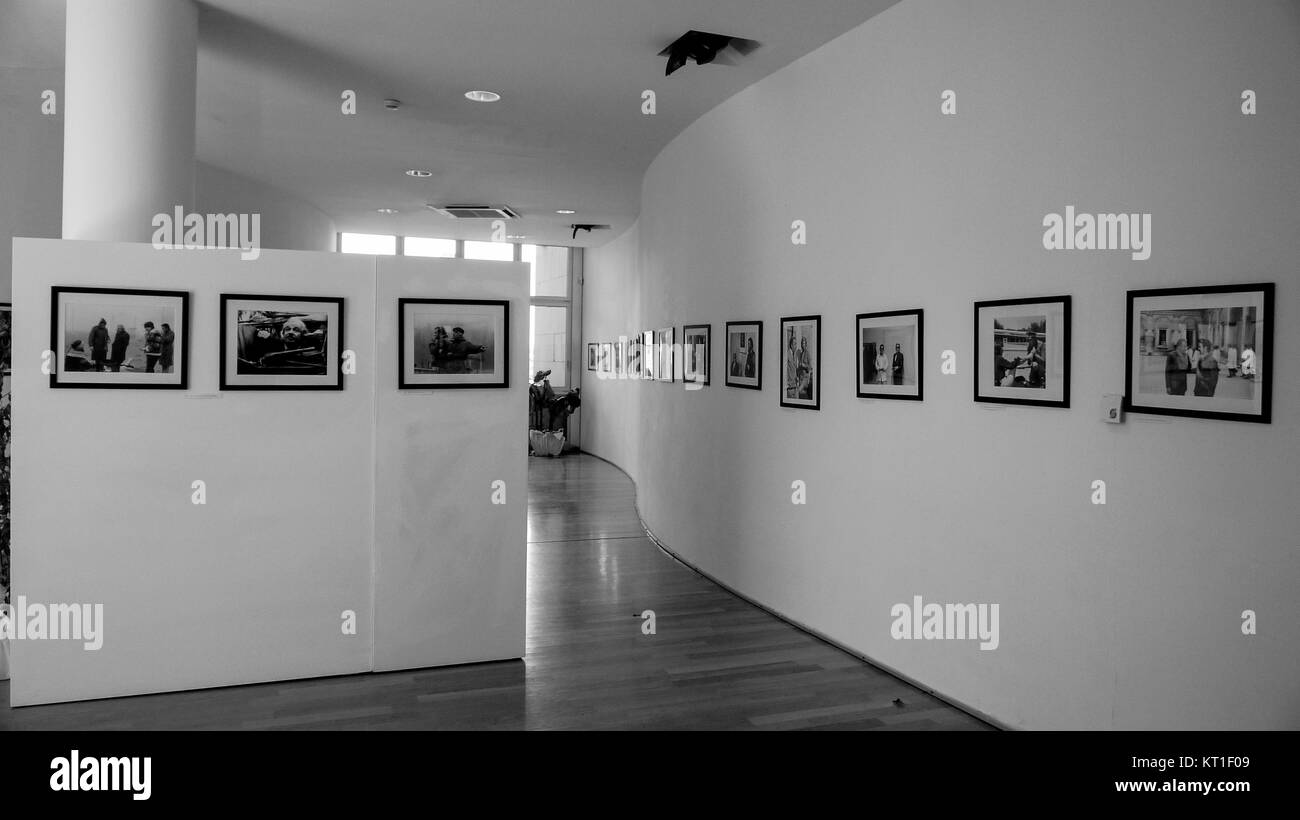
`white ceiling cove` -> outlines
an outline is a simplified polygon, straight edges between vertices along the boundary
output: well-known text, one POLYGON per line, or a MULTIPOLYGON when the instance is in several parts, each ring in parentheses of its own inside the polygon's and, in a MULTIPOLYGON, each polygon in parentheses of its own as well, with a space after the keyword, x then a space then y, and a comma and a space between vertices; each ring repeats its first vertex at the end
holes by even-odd
POLYGON ((693 120, 731 95, 893 5, 897 0, 398 0, 351 2, 306 0, 201 0, 198 121, 198 159, 294 193, 328 213, 343 230, 487 239, 488 223, 455 221, 425 208, 425 203, 508 205, 523 216, 508 229, 539 243, 598 245, 617 235, 637 217, 643 171, 659 150, 693 120), (659 51, 690 28, 757 40, 762 46, 735 65, 688 65, 667 78, 659 51), (612 230, 570 237, 571 222, 609 224, 612 230), (472 88, 499 92, 502 100, 487 105, 464 99, 472 88), (356 116, 343 115, 341 94, 349 88, 358 95, 356 116), (656 114, 642 114, 642 93, 656 91, 656 114), (407 177, 408 167, 433 171, 428 180, 407 177), (383 99, 392 97, 404 103, 398 111, 384 110, 383 99), (376 213, 380 207, 398 208, 396 216, 376 213))
MULTIPOLYGON (((321 208, 342 230, 489 239, 489 222, 452 219, 425 208, 425 204, 506 205, 522 215, 508 230, 539 243, 598 245, 621 233, 637 217, 643 171, 663 147, 696 118, 747 86, 894 5, 899 0, 200 0, 197 159, 282 189, 321 208), (734 65, 690 63, 668 78, 659 51, 689 29, 734 35, 762 44, 734 65), (611 230, 570 237, 569 223, 611 224, 611 230), (463 93, 477 89, 499 92, 499 103, 471 103, 463 93), (357 114, 346 117, 341 110, 343 90, 357 92, 357 114), (656 92, 656 114, 642 114, 643 91, 656 92), (405 176, 410 167, 432 171, 427 180, 405 176), (384 110, 383 100, 392 97, 404 103, 397 111, 384 110), (394 216, 377 213, 379 207, 400 209, 394 216)), ((0 123, 25 114, 36 71, 42 84, 63 65, 64 3, 53 0, 0 0, 0 123)))

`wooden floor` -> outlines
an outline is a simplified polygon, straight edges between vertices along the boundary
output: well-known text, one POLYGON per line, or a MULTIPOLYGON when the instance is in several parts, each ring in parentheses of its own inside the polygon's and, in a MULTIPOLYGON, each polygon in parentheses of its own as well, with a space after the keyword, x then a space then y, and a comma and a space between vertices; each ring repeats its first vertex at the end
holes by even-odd
MULTIPOLYGON (((635 514, 633 485, 623 472, 591 456, 530 460, 527 653, 523 660, 393 673, 360 675, 14 709, 0 706, 0 730, 136 729, 989 729, 985 724, 746 603, 667 556, 645 537, 635 514), (657 614, 657 635, 643 635, 639 614, 649 608, 657 614)), ((0 682, 0 703, 8 703, 8 682, 0 682)))

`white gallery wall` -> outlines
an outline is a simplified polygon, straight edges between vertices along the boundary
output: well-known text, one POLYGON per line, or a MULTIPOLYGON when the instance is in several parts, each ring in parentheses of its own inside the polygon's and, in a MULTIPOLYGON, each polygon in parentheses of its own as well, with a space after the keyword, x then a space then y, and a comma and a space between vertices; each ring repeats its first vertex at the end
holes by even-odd
POLYGON ((527 396, 528 274, 524 263, 488 263, 454 259, 377 257, 377 345, 384 354, 377 374, 375 591, 376 671, 523 657, 525 628, 527 396), (403 298, 509 299, 509 386, 504 389, 397 390, 398 299, 403 298))
POLYGON ((763 392, 724 387, 721 350, 713 350, 713 385, 698 392, 667 384, 586 379, 583 447, 621 465, 637 480, 640 514, 664 544, 705 572, 775 610, 1001 723, 1020 728, 1300 728, 1300 539, 1300 361, 1287 353, 1300 348, 1300 5, 1285 0, 1120 2, 907 0, 730 99, 685 129, 651 165, 644 178, 638 226, 588 255, 583 341, 605 341, 644 328, 711 322, 716 349, 727 321, 762 319, 765 332, 763 392), (1272 425, 1132 415, 1121 426, 1101 423, 1101 395, 1124 392, 1125 293, 1128 289, 1275 281, 1272 425), (973 301, 1061 294, 1073 295, 1072 408, 1049 409, 977 405, 972 399, 973 301), (852 335, 856 313, 920 307, 925 310, 924 402, 856 399, 852 335), (1082 212, 1152 213, 1152 257, 1136 262, 1125 252, 1045 251, 1042 217, 1070 205, 1082 212), (1000 645, 982 652, 974 641, 893 640, 890 609, 916 595, 927 602, 1000 604, 1000 645), (783 409, 777 403, 779 317, 822 314, 822 411, 783 409), (940 375, 940 353, 956 352, 958 375, 940 375), (1242 90, 1256 91, 1258 114, 1241 114, 1242 90), (1242 635, 1242 611, 1257 612, 1258 635, 1242 635), (792 221, 806 221, 807 245, 791 244, 792 221), (1093 480, 1107 482, 1107 504, 1091 504, 1093 480), (956 116, 939 113, 945 89, 956 92, 956 116), (807 505, 791 504, 793 481, 806 482, 807 505))
MULTIPOLYGON (((395 396, 394 281, 377 284, 375 257, 266 250, 253 262, 231 250, 154 250, 150 245, 22 239, 14 241, 13 594, 38 603, 103 603, 104 648, 92 652, 71 641, 14 640, 11 703, 20 705, 357 672, 372 669, 391 641, 406 666, 421 666, 522 655, 525 547, 523 473, 525 458, 522 387, 395 396), (189 390, 51 389, 40 365, 48 346, 51 285, 186 290, 190 295, 189 390), (341 391, 218 391, 218 314, 220 293, 342 296, 345 300, 345 347, 356 352, 357 369, 341 391), (514 510, 501 513, 490 543, 474 543, 482 571, 471 575, 436 538, 462 535, 471 522, 436 518, 435 513, 490 497, 487 485, 457 487, 450 477, 492 472, 518 484, 514 510), (475 403, 492 428, 483 447, 478 428, 438 423, 440 418, 475 403), (373 598, 376 565, 406 567, 402 583, 381 585, 387 601, 373 598), (493 621, 463 603, 478 592, 510 615, 493 621), (414 595, 433 599, 422 620, 400 621, 414 595), (520 431, 515 449, 497 446, 510 413, 520 431), (426 491, 438 499, 431 510, 409 512, 407 498, 426 491), (457 455, 435 481, 423 459, 457 455), (385 601, 399 606, 378 631, 372 612, 385 601), (349 609, 357 614, 357 635, 343 634, 341 615, 349 609), (378 417, 401 426, 394 437, 375 436, 378 417), (195 480, 206 482, 206 505, 191 503, 195 480), (436 635, 414 648, 405 633, 436 635), (456 575, 462 586, 449 592, 446 574, 456 575), (422 457, 406 457, 403 443, 422 457)), ((450 297, 527 299, 527 270, 519 263, 425 260, 402 271, 400 287, 450 297)))

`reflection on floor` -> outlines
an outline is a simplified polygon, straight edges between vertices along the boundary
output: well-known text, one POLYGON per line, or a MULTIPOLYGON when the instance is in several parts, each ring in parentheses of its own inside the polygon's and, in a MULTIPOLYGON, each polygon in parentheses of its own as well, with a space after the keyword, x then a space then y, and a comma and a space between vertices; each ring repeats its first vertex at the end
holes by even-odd
MULTIPOLYGON (((623 472, 591 456, 567 456, 561 459, 530 459, 527 656, 524 660, 392 673, 360 675, 14 709, 0 706, 0 731, 26 729, 987 729, 985 724, 738 599, 665 555, 642 532, 635 514, 633 485, 623 472), (642 635, 640 613, 649 608, 656 613, 656 635, 642 635)), ((8 703, 8 682, 0 682, 0 703, 8 703)))

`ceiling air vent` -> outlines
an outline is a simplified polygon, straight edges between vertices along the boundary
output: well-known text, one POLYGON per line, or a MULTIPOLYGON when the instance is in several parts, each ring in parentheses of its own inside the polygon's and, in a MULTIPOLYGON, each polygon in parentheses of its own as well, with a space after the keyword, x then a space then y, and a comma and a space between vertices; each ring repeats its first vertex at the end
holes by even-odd
POLYGON ((733 36, 690 30, 659 52, 659 56, 668 56, 665 76, 670 75, 685 65, 688 60, 703 65, 715 62, 730 65, 735 65, 759 46, 759 42, 733 36))
POLYGON ((449 205, 441 206, 430 204, 429 208, 450 218, 457 219, 516 219, 520 216, 507 206, 482 205, 449 205))

